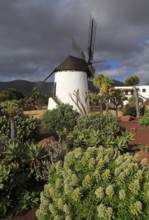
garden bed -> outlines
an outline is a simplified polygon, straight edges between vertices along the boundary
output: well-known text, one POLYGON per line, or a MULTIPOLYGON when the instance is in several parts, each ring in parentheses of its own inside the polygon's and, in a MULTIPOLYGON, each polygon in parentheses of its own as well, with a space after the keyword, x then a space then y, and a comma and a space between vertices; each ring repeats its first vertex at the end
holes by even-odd
MULTIPOLYGON (((132 140, 129 144, 129 148, 135 151, 138 151, 140 145, 141 146, 148 146, 149 148, 149 137, 148 139, 149 131, 149 127, 140 125, 139 126, 138 119, 133 119, 135 120, 125 122, 120 120, 119 123, 120 126, 133 133, 134 135, 134 140, 132 140)), ((35 213, 36 213, 37 208, 35 208, 29 211, 25 214, 21 216, 13 217, 9 217, 1 218, 1 220, 37 220, 35 213)), ((44 133, 40 136, 39 140, 49 137, 54 138, 53 136, 55 136, 52 134, 44 133)))
POLYGON ((120 119, 119 124, 120 126, 133 133, 134 135, 134 141, 133 139, 130 143, 130 147, 132 148, 133 147, 139 147, 140 145, 143 146, 148 145, 149 147, 149 137, 148 139, 149 133, 149 126, 144 126, 139 124, 138 119, 133 119, 135 120, 127 121, 121 121, 120 119))

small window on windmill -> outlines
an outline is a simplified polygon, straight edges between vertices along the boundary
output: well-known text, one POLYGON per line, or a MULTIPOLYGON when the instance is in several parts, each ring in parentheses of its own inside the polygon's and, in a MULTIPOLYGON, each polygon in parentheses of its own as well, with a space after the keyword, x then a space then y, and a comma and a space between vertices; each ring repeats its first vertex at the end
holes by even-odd
POLYGON ((142 92, 146 92, 146 89, 142 89, 142 92))
POLYGON ((50 82, 49 93, 48 92, 49 97, 55 97, 56 95, 56 83, 54 82, 50 82))
POLYGON ((53 89, 53 97, 57 96, 56 95, 56 82, 54 82, 53 89))

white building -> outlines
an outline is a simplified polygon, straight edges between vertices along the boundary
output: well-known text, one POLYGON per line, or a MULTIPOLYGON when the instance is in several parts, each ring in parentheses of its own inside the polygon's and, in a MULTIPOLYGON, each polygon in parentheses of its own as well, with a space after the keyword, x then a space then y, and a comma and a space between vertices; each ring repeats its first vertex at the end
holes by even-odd
POLYGON ((48 109, 51 110, 54 108, 56 108, 57 104, 62 103, 67 103, 73 106, 73 108, 80 112, 80 107, 83 111, 83 107, 87 113, 89 108, 87 100, 86 99, 88 92, 88 77, 90 77, 90 73, 88 69, 88 66, 85 60, 76 57, 70 56, 69 56, 55 69, 54 73, 55 77, 54 78, 54 87, 53 96, 49 98, 48 105, 48 109), (78 93, 79 103, 76 96, 78 93), (79 107, 77 106, 75 102, 78 102, 79 107))
MULTIPOLYGON (((149 99, 149 85, 139 85, 141 86, 136 86, 138 93, 139 97, 143 99, 143 101, 147 101, 145 100, 149 99)), ((119 89, 124 91, 125 97, 127 97, 127 99, 128 99, 132 96, 134 92, 133 91, 133 87, 131 86, 115 86, 115 89, 119 89)), ((126 100, 125 102, 124 100, 124 104, 125 104, 129 101, 126 100)))

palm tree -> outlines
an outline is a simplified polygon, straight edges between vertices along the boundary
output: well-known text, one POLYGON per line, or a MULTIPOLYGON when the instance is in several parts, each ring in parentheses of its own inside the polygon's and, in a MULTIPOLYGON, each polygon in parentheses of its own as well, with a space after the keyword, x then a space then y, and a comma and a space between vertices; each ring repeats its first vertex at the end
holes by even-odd
MULTIPOLYGON (((99 96, 103 98, 101 100, 103 99, 105 101, 106 107, 106 111, 107 113, 109 109, 109 105, 110 91, 112 87, 113 83, 113 82, 110 78, 102 74, 100 74, 94 77, 94 81, 93 82, 95 87, 99 89, 99 96)), ((101 104, 102 106, 102 103, 101 104)))
POLYGON ((139 85, 140 81, 139 77, 138 77, 134 75, 130 76, 125 79, 125 84, 129 86, 132 86, 134 91, 134 93, 136 104, 136 113, 138 119, 140 116, 140 112, 139 103, 138 94, 136 86, 139 85))

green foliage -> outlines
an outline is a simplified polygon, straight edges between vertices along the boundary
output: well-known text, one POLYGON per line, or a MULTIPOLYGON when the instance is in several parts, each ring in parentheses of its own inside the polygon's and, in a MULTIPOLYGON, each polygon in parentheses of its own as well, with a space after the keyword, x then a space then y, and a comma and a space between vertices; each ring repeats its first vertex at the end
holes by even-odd
POLYGON ((140 82, 140 81, 139 77, 135 76, 136 75, 132 75, 128 77, 125 79, 125 84, 131 86, 135 86, 139 84, 140 82))
POLYGON ((25 211, 36 206, 39 200, 39 192, 43 184, 43 181, 47 181, 48 177, 51 172, 52 168, 52 164, 60 159, 63 159, 66 154, 67 150, 61 143, 57 142, 51 142, 47 143, 45 147, 40 146, 33 143, 26 143, 26 144, 19 142, 8 142, 7 144, 2 141, 1 145, 5 145, 1 153, 0 168, 0 217, 10 215, 20 215, 25 211))
POLYGON ((68 145, 70 149, 81 146, 84 149, 90 146, 90 147, 95 146, 97 147, 101 145, 107 148, 111 146, 112 146, 116 149, 118 149, 122 151, 128 147, 128 145, 129 141, 133 139, 133 134, 130 133, 126 131, 124 132, 121 131, 121 135, 120 133, 119 136, 115 136, 112 134, 104 134, 106 133, 99 130, 89 129, 85 129, 81 131, 79 131, 75 130, 74 132, 68 135, 66 140, 68 145))
POLYGON ((41 161, 45 158, 47 157, 47 150, 46 152, 45 148, 41 147, 36 144, 30 143, 32 144, 27 144, 27 145, 24 150, 23 154, 23 158, 24 157, 26 161, 29 165, 31 172, 32 173, 34 173, 41 165, 41 161))
POLYGON ((0 102, 2 102, 6 101, 6 95, 4 91, 3 91, 1 92, 0 93, 0 102))
POLYGON ((76 125, 77 119, 79 114, 74 110, 73 111, 73 107, 68 104, 60 104, 58 107, 52 110, 48 110, 43 116, 43 120, 45 125, 45 129, 48 131, 54 132, 63 132, 65 130, 69 131, 73 130, 74 126, 76 125))
POLYGON ((24 98, 24 96, 21 92, 14 88, 9 88, 5 91, 3 91, 3 96, 6 97, 2 100, 5 101, 10 100, 8 101, 15 100, 19 100, 24 98))
MULTIPOLYGON (((123 111, 124 115, 130 115, 136 117, 136 100, 134 95, 132 95, 129 99, 127 104, 123 107, 123 111)), ((143 115, 144 113, 144 107, 140 107, 140 115, 143 115)), ((143 102, 142 98, 139 97, 138 99, 139 103, 143 104, 143 102)))
MULTIPOLYGON (((135 96, 133 95, 128 99, 130 100, 128 100, 131 105, 135 106, 135 101, 136 103, 135 96)), ((139 103, 142 104, 143 104, 143 99, 140 97, 138 97, 139 103)))
POLYGON ((23 111, 35 110, 36 109, 36 105, 33 99, 31 97, 27 99, 25 99, 21 102, 20 103, 21 108, 22 106, 23 111))
POLYGON ((110 78, 102 74, 99 74, 94 77, 94 82, 93 82, 95 87, 99 89, 103 88, 102 87, 102 86, 107 85, 109 89, 112 85, 113 83, 113 82, 110 78))
POLYGON ((43 159, 40 161, 40 165, 35 171, 35 175, 37 180, 42 180, 47 181, 48 179, 48 177, 51 172, 52 167, 53 163, 54 163, 60 160, 63 160, 65 156, 69 149, 68 150, 68 145, 64 145, 64 143, 62 143, 54 141, 48 140, 44 146, 44 147, 46 150, 47 157, 43 159))
POLYGON ((1 161, 1 171, 2 175, 0 177, 1 186, 2 186, 0 190, 0 216, 4 216, 10 212, 12 213, 16 202, 18 201, 19 194, 22 193, 27 183, 27 178, 25 175, 25 173, 21 172, 21 171, 20 167, 18 163, 11 163, 5 164, 4 161, 1 161))
POLYGON ((78 148, 73 151, 68 153, 64 159, 64 163, 60 162, 56 163, 49 178, 48 184, 45 185, 44 190, 41 194, 41 203, 37 213, 38 220, 69 219, 88 219, 92 220, 97 219, 105 220, 116 219, 121 219, 125 220, 132 219, 139 220, 144 219, 144 220, 149 218, 149 179, 148 168, 144 164, 145 160, 138 164, 135 158, 128 153, 122 155, 115 152, 113 148, 107 148, 101 147, 97 148, 93 147, 89 147, 85 152, 80 148, 78 148))
POLYGON ((6 136, 0 135, 0 161, 3 157, 3 153, 5 150, 9 141, 9 140, 4 137, 6 136))
POLYGON ((0 217, 8 215, 16 215, 21 214, 25 211, 36 206, 39 200, 39 191, 34 191, 36 187, 37 182, 36 173, 39 168, 42 172, 42 160, 47 159, 47 154, 46 150, 37 145, 31 144, 24 145, 19 143, 11 142, 3 152, 3 158, 0 162, 0 217))
MULTIPOLYGON (((24 142, 34 140, 39 131, 39 128, 40 124, 38 120, 28 116, 23 115, 21 116, 18 115, 14 116, 14 117, 16 129, 16 138, 21 141, 24 142)), ((8 120, 6 116, 7 115, 4 115, 0 117, 0 135, 3 135, 8 138, 10 137, 10 125, 8 120)))
POLYGON ((66 140, 69 147, 71 148, 83 146, 81 147, 86 148, 89 146, 97 146, 101 145, 107 147, 111 146, 111 145, 121 150, 124 148, 128 147, 128 142, 132 139, 132 135, 127 132, 122 132, 117 120, 115 117, 109 114, 103 115, 104 114, 99 114, 95 113, 97 114, 92 114, 87 116, 81 117, 79 119, 76 126, 75 127, 74 132, 73 132, 68 135, 66 140))
POLYGON ((119 128, 118 122, 116 118, 110 114, 102 115, 104 114, 100 114, 94 113, 96 114, 92 114, 82 117, 80 117, 75 128, 75 130, 80 131, 84 131, 82 130, 87 129, 92 130, 90 129, 98 130, 106 134, 115 135, 120 132, 120 126, 119 128))
POLYGON ((143 119, 142 117, 139 121, 140 124, 145 126, 149 126, 149 111, 146 111, 143 117, 143 119))
POLYGON ((146 146, 142 145, 139 145, 139 149, 148 153, 149 153, 149 145, 144 145, 146 146))
POLYGON ((124 115, 128 115, 136 117, 136 107, 131 105, 132 104, 127 103, 123 108, 123 111, 124 115))
POLYGON ((2 115, 4 116, 0 115, 0 133, 1 137, 2 135, 8 138, 10 137, 10 125, 8 120, 6 116, 7 115, 2 115))
POLYGON ((29 192, 31 191, 25 190, 24 191, 20 193, 19 198, 18 205, 16 207, 15 215, 19 215, 20 213, 24 213, 24 212, 37 206, 37 205, 39 201, 39 197, 35 191, 29 192))
POLYGON ((105 107, 105 102, 104 102, 102 97, 100 96, 98 95, 100 94, 94 93, 89 93, 88 95, 89 101, 90 111, 92 112, 96 111, 94 112, 100 111, 100 113, 102 113, 106 106, 105 107))
POLYGON ((8 179, 9 171, 10 170, 7 170, 4 164, 0 164, 0 190, 4 188, 4 186, 3 182, 7 180, 8 179))
MULTIPOLYGON (((45 148, 33 143, 28 143, 24 144, 16 142, 17 143, 14 142, 10 143, 9 143, 6 149, 3 153, 3 161, 6 163, 17 163, 26 168, 27 168, 27 172, 28 172, 30 176, 32 176, 36 179, 40 179, 37 175, 39 176, 43 171, 45 168, 43 165, 46 160, 50 160, 50 156, 49 157, 50 152, 45 148)), ((50 162, 50 164, 52 164, 51 161, 50 162)))
POLYGON ((34 102, 41 104, 47 104, 48 98, 48 96, 43 94, 43 93, 36 91, 35 93, 34 91, 31 97, 32 98, 34 102))
POLYGON ((38 120, 32 117, 26 116, 21 116, 23 117, 16 116, 15 119, 16 123, 17 135, 17 139, 21 140, 22 141, 33 141, 36 137, 39 131, 40 123, 38 120))
POLYGON ((0 103, 0 114, 2 115, 6 115, 8 117, 13 117, 17 115, 22 115, 23 113, 22 108, 20 108, 19 103, 18 101, 14 100, 12 101, 7 101, 0 103))
POLYGON ((7 147, 3 153, 4 159, 5 162, 8 163, 13 162, 15 163, 20 162, 22 154, 23 149, 21 144, 13 142, 11 143, 9 143, 7 147))
MULTIPOLYGON (((130 115, 136 117, 136 101, 134 96, 131 96, 129 99, 127 104, 123 107, 123 111, 124 115, 130 115)), ((140 115, 142 116, 144 113, 144 106, 140 107, 140 115)), ((143 102, 142 98, 139 97, 138 99, 139 103, 143 104, 143 102)))
POLYGON ((111 95, 111 91, 113 83, 113 81, 108 77, 102 74, 99 74, 94 77, 94 81, 93 82, 95 87, 99 89, 99 96, 102 97, 102 101, 106 104, 106 110, 108 113, 109 107, 109 100, 111 95))
POLYGON ((118 116, 117 112, 118 108, 118 106, 123 104, 124 98, 124 92, 122 90, 118 89, 113 89, 112 87, 111 92, 110 102, 115 105, 116 109, 116 116, 118 116))
POLYGON ((137 118, 141 117, 140 116, 140 110, 139 101, 138 94, 137 90, 136 85, 138 85, 140 82, 139 78, 137 76, 133 75, 134 76, 130 76, 125 79, 125 84, 133 87, 135 99, 136 113, 137 118))
POLYGON ((67 147, 62 145, 62 143, 56 142, 50 142, 50 141, 46 143, 45 147, 41 147, 40 145, 30 144, 28 143, 26 144, 14 142, 9 143, 2 153, 3 157, 0 163, 0 216, 13 215, 17 215, 21 214, 25 211, 36 206, 39 200, 39 191, 33 192, 36 187, 37 182, 41 181, 41 185, 43 181, 47 181, 48 177, 51 172, 53 163, 57 162, 60 158, 63 160, 65 155, 67 151, 67 147))
POLYGON ((12 139, 16 138, 16 124, 14 118, 14 116, 18 115, 22 115, 23 113, 23 112, 19 105, 17 101, 7 101, 0 104, 0 112, 1 114, 6 116, 9 122, 10 130, 10 139, 12 139))

